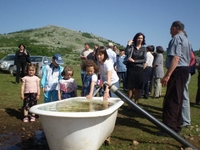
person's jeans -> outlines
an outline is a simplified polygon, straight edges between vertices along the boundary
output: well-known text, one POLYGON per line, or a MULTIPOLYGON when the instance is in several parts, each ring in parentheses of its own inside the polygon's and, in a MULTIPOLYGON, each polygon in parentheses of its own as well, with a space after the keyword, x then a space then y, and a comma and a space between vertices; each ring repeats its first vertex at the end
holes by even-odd
POLYGON ((84 83, 84 80, 83 82, 85 74, 86 73, 82 72, 81 75, 82 87, 84 83))
POLYGON ((59 100, 58 99, 58 91, 57 90, 53 90, 51 91, 45 91, 44 94, 44 103, 55 101, 59 100))
POLYGON ((122 79, 123 86, 123 90, 127 90, 127 77, 126 72, 117 72, 117 74, 119 78, 119 88, 120 86, 121 81, 122 79))
MULTIPOLYGON (((110 97, 117 97, 114 93, 110 91, 110 93, 109 91, 110 97)), ((115 83, 112 84, 117 87, 119 90, 119 82, 117 82, 115 83)))
POLYGON ((16 68, 17 67, 16 79, 16 83, 19 83, 20 79, 20 76, 21 78, 25 76, 25 75, 24 71, 26 66, 26 62, 17 62, 16 68))
POLYGON ((191 75, 192 74, 189 74, 187 82, 184 88, 183 98, 182 113, 182 126, 185 126, 190 125, 191 120, 190 115, 190 103, 189 96, 188 85, 190 81, 191 75))

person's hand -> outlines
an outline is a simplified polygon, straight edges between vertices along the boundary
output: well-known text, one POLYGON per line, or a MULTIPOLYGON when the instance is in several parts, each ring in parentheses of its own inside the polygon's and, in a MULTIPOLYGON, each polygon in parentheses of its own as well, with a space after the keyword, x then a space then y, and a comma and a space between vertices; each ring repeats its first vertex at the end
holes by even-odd
POLYGON ((133 42, 133 40, 129 40, 128 43, 129 47, 133 42))
POLYGON ((21 98, 23 101, 24 99, 24 95, 21 95, 20 99, 21 98))
POLYGON ((86 57, 81 55, 80 57, 82 60, 86 60, 88 58, 86 57))
POLYGON ((170 76, 169 75, 166 75, 162 78, 161 82, 162 86, 167 86, 167 84, 169 80, 170 76))
POLYGON ((92 99, 92 94, 90 94, 85 97, 90 100, 92 99))
POLYGON ((39 100, 40 96, 41 95, 37 95, 36 100, 39 100))
POLYGON ((128 61, 133 62, 134 62, 134 58, 133 60, 130 56, 128 59, 128 61))
POLYGON ((25 50, 24 51, 24 52, 27 56, 27 51, 25 50))
POLYGON ((45 90, 46 89, 42 88, 42 91, 45 92, 45 90))

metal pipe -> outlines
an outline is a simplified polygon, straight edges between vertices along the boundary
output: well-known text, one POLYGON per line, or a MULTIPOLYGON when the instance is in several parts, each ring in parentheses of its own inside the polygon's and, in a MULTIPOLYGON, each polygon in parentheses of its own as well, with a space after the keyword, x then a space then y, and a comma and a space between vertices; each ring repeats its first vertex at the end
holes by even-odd
POLYGON ((118 96, 123 101, 140 113, 146 117, 144 118, 146 118, 158 127, 159 127, 164 131, 167 133, 176 140, 185 146, 192 148, 193 150, 197 150, 197 148, 190 143, 185 139, 170 128, 163 123, 161 122, 151 115, 146 111, 133 102, 133 101, 123 94, 116 86, 112 85, 110 85, 106 82, 103 83, 108 86, 110 90, 118 96))

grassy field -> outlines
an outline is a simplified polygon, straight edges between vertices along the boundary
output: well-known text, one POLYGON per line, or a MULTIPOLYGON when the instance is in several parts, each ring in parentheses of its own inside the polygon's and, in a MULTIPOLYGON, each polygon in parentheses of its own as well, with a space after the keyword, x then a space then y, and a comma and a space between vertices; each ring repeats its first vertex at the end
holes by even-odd
MULTIPOLYGON (((156 136, 155 133, 160 129, 157 127, 140 114, 136 112, 132 111, 127 112, 127 104, 124 104, 119 110, 115 128, 111 136, 111 145, 107 146, 102 145, 100 150, 130 150, 134 149, 143 150, 161 150, 159 149, 168 150, 180 150, 182 145, 172 138, 170 137, 164 137, 156 136), (139 144, 134 145, 133 142, 134 141, 138 142, 139 144)), ((182 136, 199 149, 200 149, 200 105, 195 105, 195 99, 197 87, 197 72, 191 79, 189 86, 190 99, 191 105, 191 126, 187 128, 183 128, 181 135, 182 136)), ((16 108, 18 109, 22 107, 22 101, 20 98, 20 85, 22 84, 16 85, 14 83, 16 78, 6 73, 0 73, 0 107, 1 110, 11 108, 16 108)), ((158 99, 154 99, 150 97, 149 99, 141 99, 139 102, 139 106, 141 107, 152 115, 159 120, 161 120, 162 110, 163 97, 158 99)), ((78 85, 79 85, 78 94, 80 97, 80 89, 81 83, 79 66, 73 66, 75 71, 74 76, 78 85)), ((43 96, 41 93, 41 97, 38 103, 43 103, 43 96)), ((165 93, 165 88, 163 89, 162 97, 165 93)))

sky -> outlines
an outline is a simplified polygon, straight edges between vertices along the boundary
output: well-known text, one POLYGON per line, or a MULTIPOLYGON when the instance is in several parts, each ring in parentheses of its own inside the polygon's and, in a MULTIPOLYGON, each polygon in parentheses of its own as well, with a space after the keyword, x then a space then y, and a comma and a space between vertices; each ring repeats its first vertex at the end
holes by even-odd
POLYGON ((128 40, 132 39, 136 33, 141 32, 145 35, 146 45, 162 46, 165 50, 166 49, 171 38, 170 29, 172 22, 177 21, 181 21, 185 26, 185 30, 194 50, 200 50, 200 0, 0 0, 0 34, 3 34, 22 30, 40 28, 49 25, 53 25, 73 30, 90 33, 111 40, 120 44, 126 46, 128 40))

